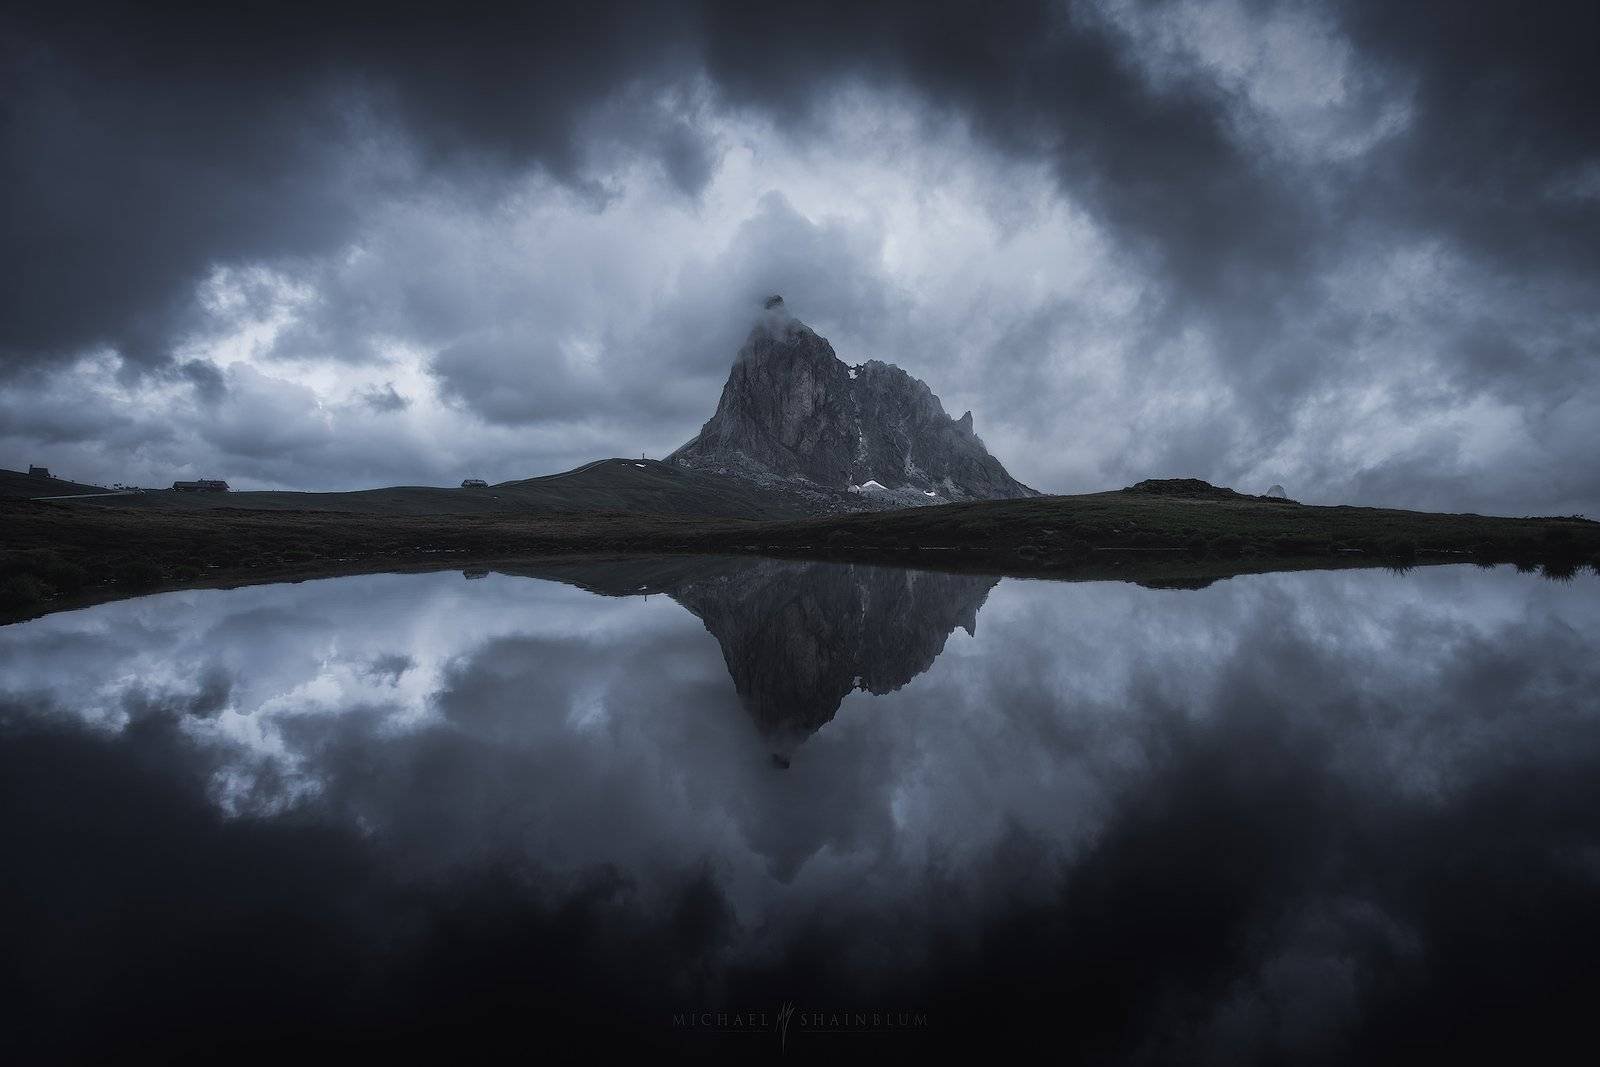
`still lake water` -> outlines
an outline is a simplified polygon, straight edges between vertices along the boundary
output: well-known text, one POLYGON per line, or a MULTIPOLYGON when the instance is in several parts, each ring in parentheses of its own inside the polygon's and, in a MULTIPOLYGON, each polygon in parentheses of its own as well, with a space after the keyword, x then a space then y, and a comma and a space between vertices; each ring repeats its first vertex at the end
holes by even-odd
POLYGON ((529 1053, 579 1041, 595 1053, 642 1043, 689 1054, 874 1053, 1047 1038, 1062 1060, 1172 1062, 1409 1058, 1426 1046, 1480 1057, 1584 1032, 1600 985, 1600 578, 1553 582, 1505 568, 1316 572, 1240 577, 1198 591, 1020 581, 834 565, 682 559, 549 567, 524 573, 380 575, 143 597, 0 628, 0 1043, 23 1059, 290 1051, 335 1039, 409 1053, 512 1036, 529 1053))

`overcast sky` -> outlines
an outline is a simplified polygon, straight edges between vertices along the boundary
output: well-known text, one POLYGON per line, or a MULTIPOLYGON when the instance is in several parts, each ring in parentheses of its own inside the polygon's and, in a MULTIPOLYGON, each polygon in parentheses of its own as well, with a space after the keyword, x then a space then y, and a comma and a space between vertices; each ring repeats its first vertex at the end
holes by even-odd
POLYGON ((1301 500, 1526 513, 1600 512, 1600 63, 1600 4, 1134 2, 1043 4, 596 4, 503 17, 461 2, 418 13, 387 5, 225 5, 161 14, 152 3, 0 15, 0 234, 8 267, 0 295, 0 467, 39 463, 79 480, 157 484, 204 474, 244 487, 337 488, 535 476, 602 456, 670 452, 706 420, 761 296, 776 291, 850 363, 883 358, 926 380, 953 414, 972 408, 978 433, 1015 476, 1046 491, 1094 491, 1154 476, 1196 476, 1256 493, 1277 482, 1301 500))

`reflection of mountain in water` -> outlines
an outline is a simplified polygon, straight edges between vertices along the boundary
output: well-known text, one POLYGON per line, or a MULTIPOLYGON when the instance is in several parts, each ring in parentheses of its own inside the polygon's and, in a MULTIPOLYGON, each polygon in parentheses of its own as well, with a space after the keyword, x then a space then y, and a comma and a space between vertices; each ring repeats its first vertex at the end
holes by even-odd
POLYGON ((850 565, 759 561, 740 571, 691 581, 672 592, 673 597, 702 619, 720 644, 741 700, 763 730, 780 743, 797 743, 832 719, 845 695, 856 687, 878 694, 894 691, 931 666, 956 626, 974 632, 977 611, 999 579, 850 565))
POLYGON ((597 564, 558 564, 523 573, 564 581, 607 595, 666 593, 702 620, 720 645, 742 703, 780 753, 788 751, 832 719, 846 694, 857 688, 881 695, 899 688, 930 667, 957 625, 973 634, 978 610, 999 578, 904 570, 883 567, 771 560, 686 558, 620 561, 597 564))

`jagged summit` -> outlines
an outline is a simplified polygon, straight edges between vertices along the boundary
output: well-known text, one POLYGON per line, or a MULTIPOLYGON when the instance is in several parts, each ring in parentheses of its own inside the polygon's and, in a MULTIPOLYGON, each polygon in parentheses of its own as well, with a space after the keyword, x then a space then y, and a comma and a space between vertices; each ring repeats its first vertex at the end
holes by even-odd
POLYGON ((800 481, 833 490, 854 492, 881 504, 898 505, 1038 495, 1014 479, 975 436, 971 411, 953 420, 928 386, 896 366, 873 360, 852 367, 839 360, 828 342, 790 314, 777 294, 764 300, 763 311, 739 352, 713 416, 698 435, 668 458, 681 465, 765 480, 800 481))

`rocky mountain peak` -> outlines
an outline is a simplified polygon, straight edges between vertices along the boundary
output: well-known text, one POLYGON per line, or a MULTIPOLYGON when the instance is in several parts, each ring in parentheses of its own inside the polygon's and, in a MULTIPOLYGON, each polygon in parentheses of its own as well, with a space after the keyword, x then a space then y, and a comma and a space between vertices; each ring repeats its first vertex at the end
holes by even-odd
POLYGON ((764 480, 798 481, 831 490, 853 492, 874 506, 900 506, 961 500, 1038 495, 1011 477, 974 434, 971 411, 953 420, 928 386, 896 366, 874 360, 850 367, 838 358, 828 341, 788 313, 779 295, 766 298, 762 312, 739 352, 714 414, 699 435, 668 458, 682 465, 764 480))

